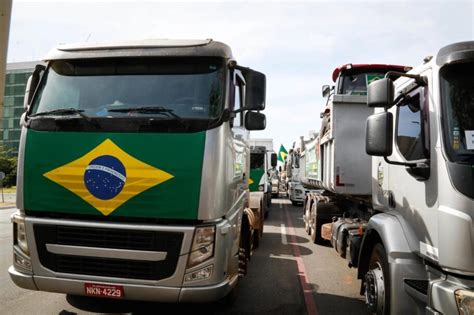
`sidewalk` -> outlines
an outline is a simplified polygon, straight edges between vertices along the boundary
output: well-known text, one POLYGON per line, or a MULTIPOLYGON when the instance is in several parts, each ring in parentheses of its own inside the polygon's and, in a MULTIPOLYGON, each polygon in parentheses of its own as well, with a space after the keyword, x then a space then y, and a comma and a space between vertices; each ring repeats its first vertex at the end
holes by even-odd
POLYGON ((3 195, 3 201, 5 202, 2 202, 1 189, 0 192, 0 210, 3 209, 8 209, 12 208, 16 206, 16 192, 4 192, 3 195))

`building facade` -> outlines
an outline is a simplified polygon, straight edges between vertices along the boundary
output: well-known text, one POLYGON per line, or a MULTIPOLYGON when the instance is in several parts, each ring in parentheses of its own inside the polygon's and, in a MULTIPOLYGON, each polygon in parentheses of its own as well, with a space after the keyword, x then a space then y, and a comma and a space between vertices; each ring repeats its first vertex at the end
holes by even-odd
POLYGON ((12 154, 17 154, 18 150, 21 130, 20 125, 20 118, 24 111, 23 104, 26 85, 29 77, 33 73, 35 66, 38 62, 20 62, 18 63, 11 63, 7 64, 5 85, 5 90, 3 104, 0 102, 0 116, 2 129, 0 141, 0 144, 12 150, 12 154))

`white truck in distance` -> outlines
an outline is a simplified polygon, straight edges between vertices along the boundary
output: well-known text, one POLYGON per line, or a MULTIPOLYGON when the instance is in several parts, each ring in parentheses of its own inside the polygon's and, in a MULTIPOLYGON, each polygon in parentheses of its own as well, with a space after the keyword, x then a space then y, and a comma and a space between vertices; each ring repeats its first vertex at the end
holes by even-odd
POLYGON ((327 134, 321 133, 316 146, 319 168, 316 177, 306 179, 306 185, 325 189, 323 194, 311 194, 306 200, 304 218, 309 231, 319 243, 328 238, 339 254, 348 260, 349 266, 358 268, 358 278, 362 280, 361 293, 365 295, 369 311, 378 314, 474 314, 474 144, 472 139, 474 132, 474 81, 472 74, 474 67, 474 42, 463 42, 444 47, 432 58, 426 58, 424 63, 408 72, 387 66, 385 77, 370 84, 368 88, 368 107, 364 105, 366 96, 343 94, 345 83, 368 80, 371 67, 346 66, 338 69, 335 92, 329 104, 325 128, 329 129, 327 134), (326 223, 331 216, 339 217, 334 222, 326 223))

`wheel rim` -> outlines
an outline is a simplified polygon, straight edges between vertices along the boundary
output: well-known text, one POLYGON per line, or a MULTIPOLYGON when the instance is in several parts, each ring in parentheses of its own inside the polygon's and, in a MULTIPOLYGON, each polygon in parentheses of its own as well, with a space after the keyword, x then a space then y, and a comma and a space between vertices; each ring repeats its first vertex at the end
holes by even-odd
POLYGON ((365 276, 365 297, 367 306, 370 312, 377 314, 383 314, 385 306, 385 294, 384 279, 382 267, 379 262, 376 262, 376 268, 369 270, 365 276))

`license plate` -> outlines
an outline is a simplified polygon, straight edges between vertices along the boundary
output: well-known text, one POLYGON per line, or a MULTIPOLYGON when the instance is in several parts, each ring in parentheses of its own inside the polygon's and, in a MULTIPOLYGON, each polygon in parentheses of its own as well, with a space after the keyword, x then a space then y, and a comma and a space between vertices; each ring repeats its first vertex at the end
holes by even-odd
POLYGON ((123 286, 115 285, 110 285, 90 283, 85 283, 85 293, 87 296, 104 297, 110 298, 121 299, 124 297, 124 291, 123 286))

